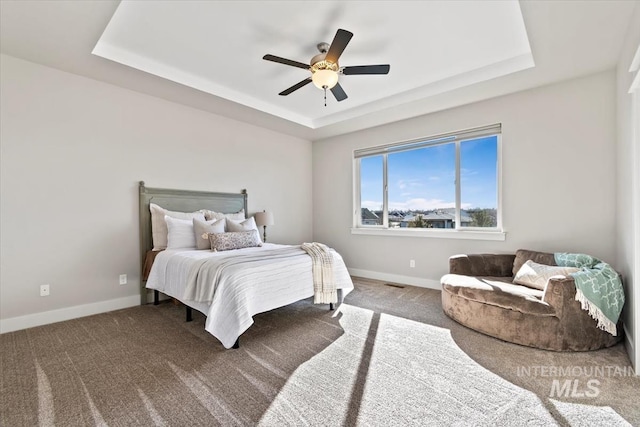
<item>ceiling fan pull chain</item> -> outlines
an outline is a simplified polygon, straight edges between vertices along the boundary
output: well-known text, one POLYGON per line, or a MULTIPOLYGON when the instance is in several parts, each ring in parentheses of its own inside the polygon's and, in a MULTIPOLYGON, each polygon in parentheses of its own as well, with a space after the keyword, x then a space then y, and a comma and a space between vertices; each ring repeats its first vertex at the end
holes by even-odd
POLYGON ((327 86, 325 86, 327 85, 323 86, 324 92, 324 104, 325 108, 327 106, 326 101, 327 98, 326 97, 327 86))

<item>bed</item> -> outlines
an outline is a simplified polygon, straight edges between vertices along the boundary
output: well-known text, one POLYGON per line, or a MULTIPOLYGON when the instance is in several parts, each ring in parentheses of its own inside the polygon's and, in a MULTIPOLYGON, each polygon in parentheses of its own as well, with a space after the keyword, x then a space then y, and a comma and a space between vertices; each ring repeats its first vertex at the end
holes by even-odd
MULTIPOLYGON (((183 249, 168 249, 160 251, 153 251, 150 204, 154 203, 172 211, 193 212, 202 209, 231 214, 241 211, 247 213, 247 193, 220 193, 150 188, 140 181, 140 216, 141 262, 142 270, 141 303, 148 303, 148 290, 154 290, 156 304, 160 292, 182 302, 187 308, 187 321, 193 308, 206 316, 205 329, 219 340, 225 348, 238 347, 240 335, 253 324, 253 315, 272 310, 314 296, 312 259, 297 246, 266 243, 261 246, 217 252, 209 250, 183 249), (203 274, 204 266, 210 267, 217 277, 213 280, 203 274), (206 286, 215 283, 215 289, 206 286)), ((341 256, 336 251, 331 251, 333 262, 333 277, 338 293, 338 304, 353 288, 353 284, 341 256)))

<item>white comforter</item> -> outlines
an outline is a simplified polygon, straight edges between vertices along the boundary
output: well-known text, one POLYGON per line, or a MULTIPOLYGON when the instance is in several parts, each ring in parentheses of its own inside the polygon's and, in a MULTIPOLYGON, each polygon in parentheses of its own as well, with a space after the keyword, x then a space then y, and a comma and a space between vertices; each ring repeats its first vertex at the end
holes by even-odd
MULTIPOLYGON (((276 259, 271 263, 247 264, 246 268, 238 269, 218 283, 211 302, 198 302, 185 298, 185 290, 190 269, 203 258, 228 256, 232 253, 267 253, 271 250, 285 246, 265 243, 261 248, 250 248, 221 252, 215 252, 203 250, 165 250, 156 257, 146 285, 147 288, 156 290, 175 298, 206 315, 205 329, 221 341, 226 348, 231 348, 239 336, 253 324, 253 315, 281 307, 312 296, 314 292, 312 270, 312 262, 310 257, 297 257, 293 259, 276 259)), ((353 288, 353 284, 341 256, 334 251, 334 273, 336 286, 339 291, 339 303, 353 288)))

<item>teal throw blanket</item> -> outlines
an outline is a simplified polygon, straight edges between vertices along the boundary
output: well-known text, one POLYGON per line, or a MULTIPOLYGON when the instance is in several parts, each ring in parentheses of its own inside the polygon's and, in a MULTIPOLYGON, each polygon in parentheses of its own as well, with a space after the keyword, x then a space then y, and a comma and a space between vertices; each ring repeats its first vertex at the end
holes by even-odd
POLYGON ((583 310, 587 310, 592 318, 597 321, 597 326, 615 336, 617 332, 616 326, 625 301, 623 288, 618 273, 609 265, 591 256, 583 254, 561 253, 555 253, 554 257, 557 265, 580 268, 581 270, 569 275, 574 279, 576 286, 576 300, 580 302, 583 310))

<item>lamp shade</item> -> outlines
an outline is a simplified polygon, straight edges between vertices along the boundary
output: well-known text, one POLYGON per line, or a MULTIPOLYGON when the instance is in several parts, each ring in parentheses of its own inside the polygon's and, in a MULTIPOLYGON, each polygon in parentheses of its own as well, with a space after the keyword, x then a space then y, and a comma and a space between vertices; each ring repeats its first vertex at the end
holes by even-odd
POLYGON ((273 225, 274 221, 273 212, 264 211, 262 212, 257 212, 255 215, 255 219, 257 227, 258 226, 266 226, 273 225))
POLYGON ((327 69, 321 69, 314 72, 312 76, 312 81, 316 87, 322 89, 326 86, 327 90, 333 88, 338 82, 338 75, 335 71, 327 69))

